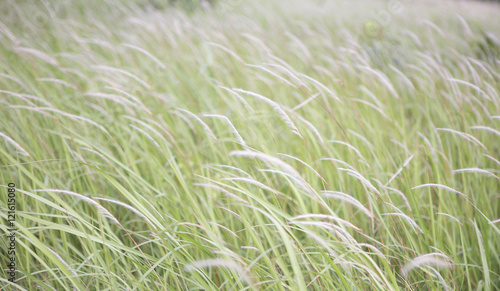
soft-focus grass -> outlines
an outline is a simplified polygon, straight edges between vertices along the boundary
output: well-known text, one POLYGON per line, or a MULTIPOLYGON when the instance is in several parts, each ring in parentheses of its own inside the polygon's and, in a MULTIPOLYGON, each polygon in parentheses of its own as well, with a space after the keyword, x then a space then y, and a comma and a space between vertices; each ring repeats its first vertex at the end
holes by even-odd
MULTIPOLYGON (((7 283, 7 253, 1 252, 3 290, 210 290, 498 290, 500 285, 500 161, 500 42, 499 7, 494 4, 404 1, 382 28, 376 25, 377 16, 389 9, 384 1, 284 1, 271 3, 230 1, 215 10, 187 16, 177 10, 156 10, 132 2, 68 1, 5 1, 0 2, 0 145, 1 217, 6 218, 8 182, 17 183, 17 239, 18 279, 16 287, 7 283)), ((2 219, 1 232, 7 233, 6 222, 2 219)))

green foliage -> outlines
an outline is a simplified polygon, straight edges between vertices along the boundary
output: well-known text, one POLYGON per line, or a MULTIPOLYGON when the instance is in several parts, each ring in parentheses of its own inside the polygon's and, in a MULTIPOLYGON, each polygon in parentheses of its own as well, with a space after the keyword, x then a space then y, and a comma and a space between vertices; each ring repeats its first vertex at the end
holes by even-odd
POLYGON ((207 9, 208 7, 212 7, 216 4, 216 0, 163 0, 165 1, 157 0, 151 0, 141 3, 145 6, 151 7, 156 10, 164 10, 170 7, 175 7, 183 10, 192 12, 201 9, 207 9))
MULTIPOLYGON (((12 290, 486 290, 500 289, 500 64, 496 36, 500 35, 498 6, 475 2, 460 3, 404 1, 405 9, 369 34, 364 23, 376 23, 373 16, 387 1, 226 1, 208 11, 152 7, 142 1, 0 1, 0 239, 2 247, 7 244, 7 183, 17 184, 17 280, 12 290)), ((0 286, 8 286, 6 264, 11 257, 0 251, 0 286)))
POLYGON ((483 36, 477 45, 476 52, 477 58, 484 60, 488 62, 493 63, 500 58, 500 38, 491 33, 481 34, 483 36))

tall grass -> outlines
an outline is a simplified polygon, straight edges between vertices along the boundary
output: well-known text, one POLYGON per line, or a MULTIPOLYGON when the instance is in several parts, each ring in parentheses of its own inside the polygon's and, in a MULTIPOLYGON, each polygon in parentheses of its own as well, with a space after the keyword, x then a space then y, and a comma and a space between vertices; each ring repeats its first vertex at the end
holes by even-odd
MULTIPOLYGON (((156 10, 126 1, 0 1, 0 205, 2 218, 7 219, 7 183, 17 184, 17 283, 8 283, 7 252, 1 252, 3 290, 325 290, 500 290, 500 96, 500 42, 499 7, 488 3, 403 1, 403 12, 393 15, 376 35, 366 33, 364 24, 387 7, 383 1, 325 1, 237 2, 188 15, 174 9, 156 10)), ((8 227, 4 219, 0 228, 5 235, 8 227)), ((7 244, 7 236, 1 235, 2 245, 7 244)))

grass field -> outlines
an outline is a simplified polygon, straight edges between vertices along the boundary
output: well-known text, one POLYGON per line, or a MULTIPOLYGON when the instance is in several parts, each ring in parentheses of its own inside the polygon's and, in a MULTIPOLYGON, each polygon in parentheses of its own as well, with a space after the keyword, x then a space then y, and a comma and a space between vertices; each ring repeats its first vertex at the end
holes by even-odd
POLYGON ((500 5, 465 1, 250 1, 228 0, 208 11, 159 10, 144 1, 26 1, 0 0, 0 204, 1 214, 0 290, 500 290, 500 5), (7 216, 15 205, 15 221, 7 216), (15 204, 8 199, 15 192, 15 204))

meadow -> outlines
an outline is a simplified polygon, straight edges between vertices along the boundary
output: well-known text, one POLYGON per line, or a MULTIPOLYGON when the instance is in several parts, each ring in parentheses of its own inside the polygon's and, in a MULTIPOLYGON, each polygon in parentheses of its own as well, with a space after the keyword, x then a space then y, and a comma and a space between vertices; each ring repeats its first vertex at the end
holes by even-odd
POLYGON ((211 9, 182 10, 154 5, 147 1, 50 1, 24 1, 0 0, 0 263, 0 290, 487 290, 500 290, 500 4, 470 1, 381 1, 295 0, 259 1, 221 0, 211 9), (9 244, 9 189, 15 189, 15 254, 6 251, 9 244), (15 280, 11 280, 8 264, 15 255, 15 280))

